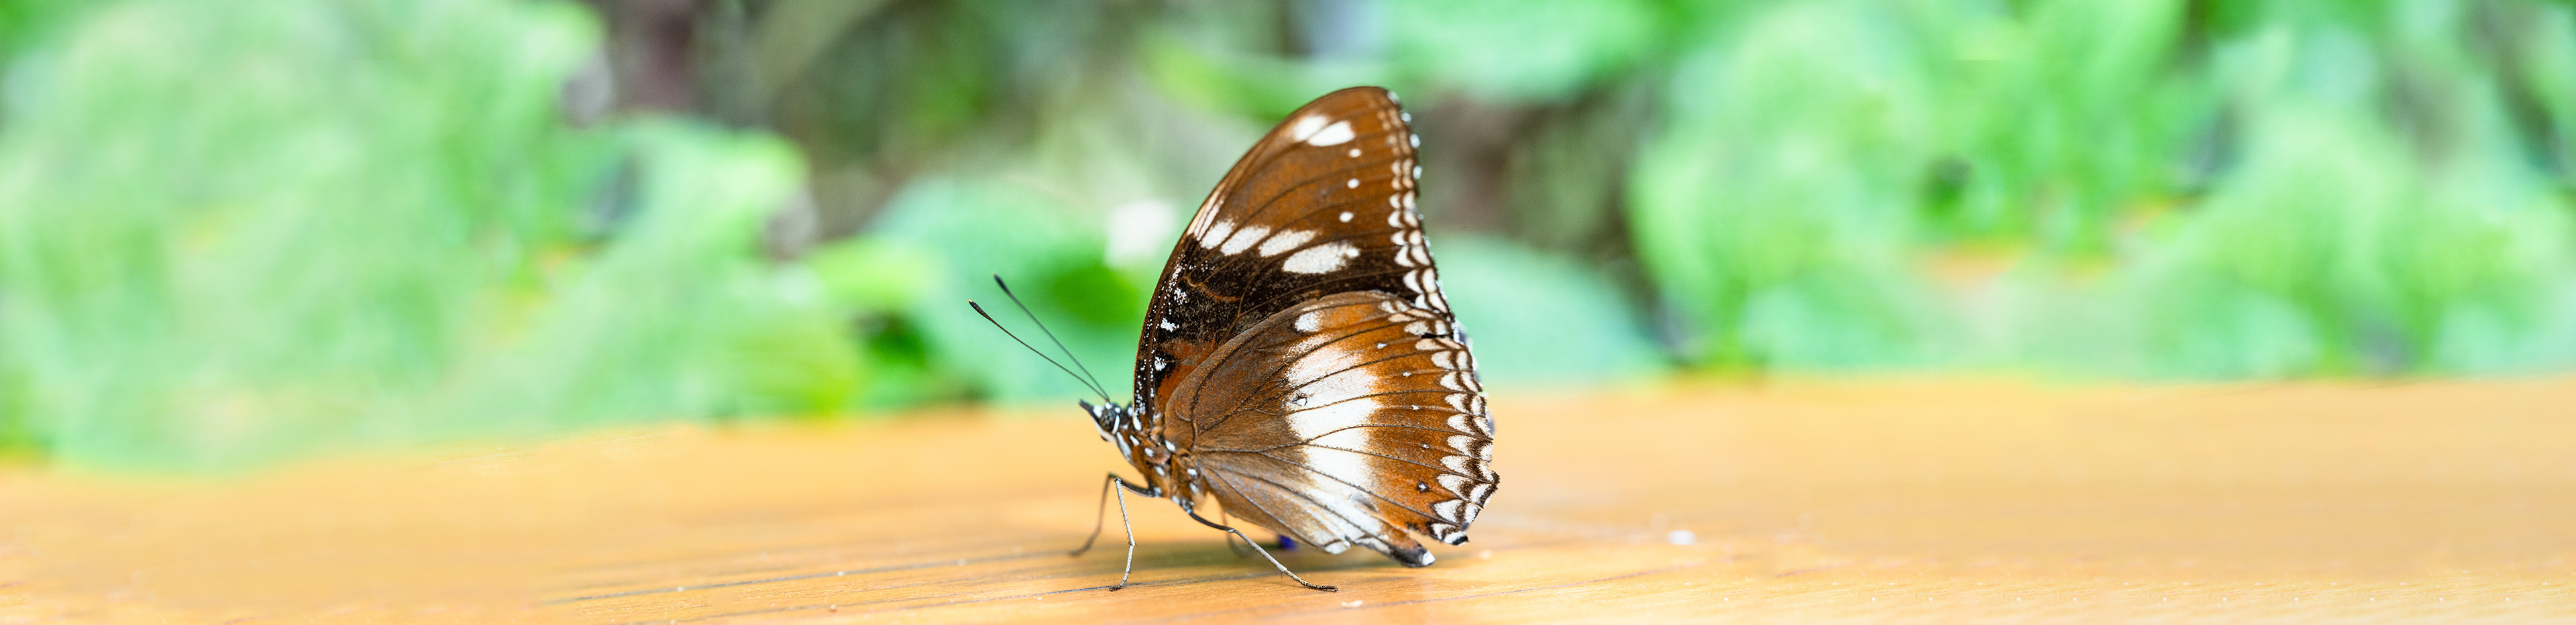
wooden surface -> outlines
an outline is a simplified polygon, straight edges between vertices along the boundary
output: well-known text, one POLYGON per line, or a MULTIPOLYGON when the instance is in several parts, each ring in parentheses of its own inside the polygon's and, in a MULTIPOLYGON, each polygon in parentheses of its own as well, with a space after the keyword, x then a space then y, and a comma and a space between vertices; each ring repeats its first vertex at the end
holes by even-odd
POLYGON ((73 475, 27 466, 0 472, 0 623, 371 621, 503 622, 1058 621, 1160 622, 1208 617, 1289 622, 1655 620, 1689 616, 1756 620, 1977 619, 2576 620, 2576 379, 2467 383, 2060 389, 1980 382, 1799 383, 1636 390, 1581 396, 1507 396, 1495 401, 1503 486, 1463 547, 1437 548, 1438 565, 1408 570, 1372 553, 1287 552, 1285 562, 1338 593, 1301 590, 1159 501, 1131 500, 1139 539, 1135 587, 1112 593, 1120 558, 1113 516, 1109 547, 1075 560, 1062 554, 1089 530, 1100 478, 1115 458, 1076 412, 936 415, 871 425, 654 430, 442 455, 319 460, 248 477, 190 482, 73 475))

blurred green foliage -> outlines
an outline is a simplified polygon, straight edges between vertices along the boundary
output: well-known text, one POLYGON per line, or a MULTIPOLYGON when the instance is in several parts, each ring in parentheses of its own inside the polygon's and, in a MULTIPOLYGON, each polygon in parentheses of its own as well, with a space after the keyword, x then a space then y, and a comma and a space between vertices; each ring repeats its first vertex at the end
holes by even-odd
POLYGON ((2567 66, 2568 7, 2526 2, 1931 2, 1854 1, 1783 3, 1746 10, 1683 56, 1668 79, 1666 118, 1634 168, 1630 209, 1637 250, 1666 301, 1699 332, 1683 353, 1704 365, 1760 368, 1924 364, 2035 366, 2104 373, 2193 376, 2468 373, 2562 367, 2572 362, 2567 172, 2554 81, 2518 67, 2567 66), (2005 270, 1958 277, 1930 270, 1955 256, 2001 258, 2005 270))
POLYGON ((1653 375, 1666 369, 1668 359, 1616 287, 1589 268, 1503 240, 1487 237, 1460 236, 1443 239, 1438 259, 1443 269, 1441 278, 1461 327, 1468 331, 1473 352, 1480 364, 1483 381, 1516 389, 1577 387, 1653 375))
POLYGON ((2474 372, 2564 363, 2569 353, 2563 305, 2570 249, 2571 217, 2558 189, 2525 159, 2488 77, 2466 71, 2463 43, 2388 31, 2383 44, 2415 53, 2395 59, 2373 55, 2361 33, 2341 33, 2332 23, 2275 25, 2225 52, 2246 127, 2241 154, 2188 219, 2175 219, 2137 269, 2137 301, 2162 313, 2143 316, 2156 364, 2176 371, 2222 375, 2275 375, 2315 370, 2332 373, 2474 372), (2391 88, 2419 90, 2386 113, 2372 114, 2373 105, 2391 88))
POLYGON ((558 121, 557 92, 596 43, 594 23, 575 6, 492 1, 400 3, 261 0, 241 3, 131 2, 101 9, 48 54, 18 68, 6 137, 0 137, 0 372, 12 390, 2 421, 16 439, 73 462, 134 466, 223 466, 331 443, 391 443, 532 431, 612 421, 730 414, 833 411, 848 406, 862 370, 815 286, 760 262, 756 247, 763 220, 795 192, 802 166, 784 143, 651 120, 577 132, 558 121))
POLYGON ((990 282, 1000 274, 1092 373, 1123 396, 1145 297, 1187 212, 1268 124, 1314 95, 1349 84, 1386 84, 1404 95, 1423 137, 1424 207, 1458 314, 1495 389, 1595 383, 1683 369, 1739 373, 1934 368, 2182 378, 2478 374, 2566 369, 2576 353, 2576 8, 2537 0, 1612 0, 1278 0, 1214 3, 1069 0, 588 2, 505 0, 0 1, 0 446, 102 466, 215 467, 321 448, 517 435, 624 421, 842 414, 952 401, 1053 402, 1085 391, 962 306, 972 297, 1033 341, 1043 341, 990 282))
POLYGON ((1801 3, 1751 17, 1741 36, 1718 39, 1690 52, 1670 79, 1665 125, 1642 151, 1632 179, 1632 221, 1638 253, 1679 315, 1702 333, 1689 348, 1691 357, 1719 365, 1841 367, 1904 358, 1912 338, 1925 331, 1914 312, 1929 308, 1905 282, 1917 213, 1916 178, 1935 151, 1923 141, 1938 122, 1917 37, 1876 20, 1875 8, 1864 2, 1801 3))

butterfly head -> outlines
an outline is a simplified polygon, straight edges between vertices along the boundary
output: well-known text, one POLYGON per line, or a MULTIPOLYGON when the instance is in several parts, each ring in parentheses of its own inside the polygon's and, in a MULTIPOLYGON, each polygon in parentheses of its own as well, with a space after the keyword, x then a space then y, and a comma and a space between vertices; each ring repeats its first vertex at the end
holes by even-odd
POLYGON ((1090 414, 1101 437, 1115 446, 1119 454, 1143 472, 1147 484, 1158 488, 1167 481, 1157 472, 1171 455, 1155 448, 1154 438, 1146 432, 1135 407, 1108 402, 1098 405, 1078 400, 1079 405, 1090 414))
POLYGON ((1103 439, 1115 443, 1122 443, 1121 431, 1129 427, 1131 411, 1127 406, 1106 402, 1096 405, 1083 400, 1076 401, 1093 419, 1098 432, 1103 439))

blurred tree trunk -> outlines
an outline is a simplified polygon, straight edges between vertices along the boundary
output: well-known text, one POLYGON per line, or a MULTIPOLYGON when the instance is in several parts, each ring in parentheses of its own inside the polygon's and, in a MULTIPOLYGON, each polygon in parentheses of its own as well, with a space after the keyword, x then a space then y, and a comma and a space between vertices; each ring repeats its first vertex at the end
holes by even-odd
POLYGON ((696 54, 703 21, 713 0, 588 0, 601 14, 607 27, 607 56, 614 80, 615 108, 622 111, 697 112, 700 100, 696 54))

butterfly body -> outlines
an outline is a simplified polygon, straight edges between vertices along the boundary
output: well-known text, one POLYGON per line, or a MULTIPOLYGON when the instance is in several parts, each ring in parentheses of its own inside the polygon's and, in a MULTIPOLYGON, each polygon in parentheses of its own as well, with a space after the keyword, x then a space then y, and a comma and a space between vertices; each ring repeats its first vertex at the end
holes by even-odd
POLYGON ((1330 93, 1297 110, 1255 145, 1210 194, 1177 242, 1148 308, 1137 356, 1135 404, 1084 404, 1099 430, 1142 475, 1141 483, 1110 480, 1140 494, 1169 498, 1206 524, 1195 510, 1206 501, 1216 501, 1228 514, 1333 554, 1361 545, 1413 567, 1434 561, 1417 537, 1457 545, 1500 480, 1490 467, 1493 429, 1465 334, 1458 329, 1441 291, 1415 206, 1416 140, 1392 94, 1370 86, 1330 93))

